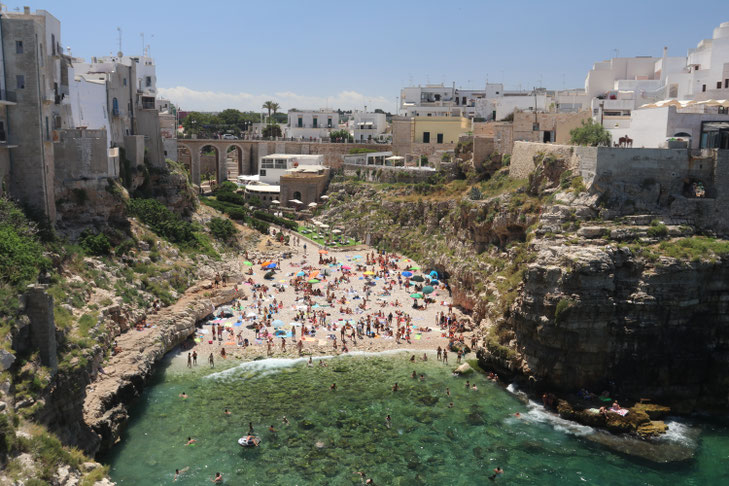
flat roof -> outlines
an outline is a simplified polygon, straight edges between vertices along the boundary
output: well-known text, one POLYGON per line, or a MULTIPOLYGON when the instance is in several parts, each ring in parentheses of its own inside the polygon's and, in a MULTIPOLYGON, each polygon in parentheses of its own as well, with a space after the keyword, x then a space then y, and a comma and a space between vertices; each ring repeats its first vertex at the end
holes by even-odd
POLYGON ((287 172, 319 172, 317 171, 328 169, 328 167, 321 165, 303 165, 305 166, 301 166, 287 170, 287 172))
POLYGON ((265 193, 266 192, 276 193, 280 193, 280 186, 276 185, 277 186, 271 185, 249 185, 245 186, 245 191, 265 193))
POLYGON ((280 159, 284 159, 303 158, 308 159, 319 158, 323 158, 323 155, 315 154, 273 154, 267 155, 262 157, 262 159, 271 159, 275 158, 280 159))

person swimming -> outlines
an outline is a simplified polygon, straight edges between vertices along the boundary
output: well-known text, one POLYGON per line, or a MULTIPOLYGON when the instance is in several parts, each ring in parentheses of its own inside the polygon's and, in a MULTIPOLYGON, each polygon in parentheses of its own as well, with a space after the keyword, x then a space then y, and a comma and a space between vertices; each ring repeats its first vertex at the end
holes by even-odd
POLYGON ((196 440, 191 438, 192 437, 188 437, 188 439, 186 443, 186 445, 191 445, 197 442, 196 440))
POLYGON ((225 407, 224 414, 227 415, 231 415, 231 412, 226 408, 225 407))
POLYGON ((388 429, 391 428, 391 420, 392 420, 390 415, 388 414, 386 417, 386 425, 388 429))
POLYGON ((332 383, 331 387, 330 385, 330 390, 332 391, 336 391, 336 383, 332 383))
POLYGON ((189 398, 188 397, 188 396, 184 391, 178 395, 180 396, 178 397, 185 399, 189 398))
POLYGON ((488 477, 490 480, 495 481, 496 477, 504 472, 502 468, 498 467, 497 466, 494 470, 494 474, 488 477))
POLYGON ((175 472, 174 479, 172 480, 176 481, 177 480, 179 476, 183 474, 189 470, 189 466, 182 469, 176 469, 175 472))
POLYGON ((397 381, 392 387, 392 391, 394 392, 399 390, 399 387, 397 381))
POLYGON ((284 416, 282 417, 282 421, 285 425, 289 425, 290 423, 286 416, 284 416))
POLYGON ((223 480, 222 475, 220 472, 216 472, 215 477, 211 479, 211 482, 216 483, 222 483, 223 480))

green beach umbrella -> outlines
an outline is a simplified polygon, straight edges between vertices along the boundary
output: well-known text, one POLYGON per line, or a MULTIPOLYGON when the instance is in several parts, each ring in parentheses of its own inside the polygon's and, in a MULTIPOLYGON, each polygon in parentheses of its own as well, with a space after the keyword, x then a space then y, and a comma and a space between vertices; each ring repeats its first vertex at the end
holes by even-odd
POLYGON ((434 290, 435 289, 431 286, 425 286, 422 291, 423 294, 429 294, 433 292, 434 290))
POLYGON ((421 268, 417 266, 410 266, 409 269, 412 270, 418 270, 421 268))
POLYGON ((424 296, 420 293, 414 293, 409 295, 411 296, 409 297, 416 299, 424 298, 422 297, 424 296))
POLYGON ((244 261, 243 264, 246 266, 253 266, 252 262, 248 261, 244 261))
POLYGON ((315 284, 315 283, 319 283, 319 280, 317 279, 312 279, 308 280, 308 283, 315 284))
POLYGON ((421 282, 425 281, 423 277, 419 275, 416 275, 411 278, 412 281, 421 282))

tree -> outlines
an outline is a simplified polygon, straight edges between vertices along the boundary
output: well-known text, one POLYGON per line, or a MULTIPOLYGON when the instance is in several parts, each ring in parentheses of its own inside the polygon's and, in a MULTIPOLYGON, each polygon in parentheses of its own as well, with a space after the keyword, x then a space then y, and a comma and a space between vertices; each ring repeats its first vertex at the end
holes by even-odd
POLYGON ((341 130, 336 130, 332 131, 329 135, 332 142, 339 142, 343 143, 346 141, 353 142, 353 136, 348 132, 350 131, 343 129, 339 129, 341 130))
POLYGON ((262 108, 267 110, 268 112, 268 117, 269 123, 270 123, 272 111, 274 113, 280 108, 279 104, 269 100, 263 103, 262 108))
POLYGON ((266 138, 271 138, 278 137, 282 136, 282 134, 280 126, 276 124, 270 124, 263 128, 262 134, 266 138))
POLYGON ((570 131, 570 143, 575 145, 590 146, 610 146, 612 138, 610 132, 590 118, 582 122, 582 126, 576 128, 570 131))

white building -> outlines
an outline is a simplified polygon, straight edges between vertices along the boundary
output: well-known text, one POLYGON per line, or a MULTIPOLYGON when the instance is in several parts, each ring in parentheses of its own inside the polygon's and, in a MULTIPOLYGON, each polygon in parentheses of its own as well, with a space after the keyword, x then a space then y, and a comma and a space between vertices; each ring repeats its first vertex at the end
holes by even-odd
POLYGON ((365 112, 361 111, 355 111, 350 122, 350 131, 352 134, 355 142, 360 142, 375 139, 380 135, 386 133, 387 127, 386 114, 382 113, 365 112))
POLYGON ((547 111, 552 101, 545 89, 538 89, 535 91, 506 91, 498 90, 499 94, 492 97, 476 100, 475 105, 476 115, 488 121, 499 121, 504 119, 516 110, 523 111, 547 111))
POLYGON ((644 105, 667 99, 692 100, 729 99, 729 21, 714 29, 712 38, 703 40, 684 57, 669 57, 665 47, 661 57, 646 56, 630 58, 617 58, 596 63, 586 77, 585 90, 590 99, 593 118, 604 125, 615 136, 622 136, 631 126, 631 116, 633 111, 644 105))
POLYGON ((476 116, 476 100, 499 95, 503 90, 500 84, 487 84, 485 89, 464 89, 452 87, 447 87, 442 84, 411 87, 406 87, 401 90, 399 115, 405 117, 428 116, 458 116, 471 117, 476 116))
POLYGON ((304 165, 310 166, 319 165, 323 166, 324 162, 324 155, 292 154, 273 154, 262 157, 260 161, 258 177, 259 182, 263 184, 276 185, 280 185, 280 178, 288 170, 304 165))
POLYGON ((285 138, 308 139, 316 140, 329 137, 330 132, 339 129, 339 115, 338 111, 324 110, 311 111, 293 110, 288 111, 288 121, 284 131, 285 138))

